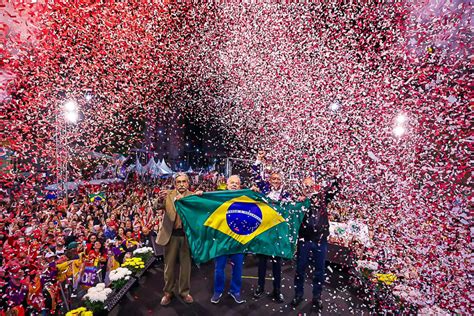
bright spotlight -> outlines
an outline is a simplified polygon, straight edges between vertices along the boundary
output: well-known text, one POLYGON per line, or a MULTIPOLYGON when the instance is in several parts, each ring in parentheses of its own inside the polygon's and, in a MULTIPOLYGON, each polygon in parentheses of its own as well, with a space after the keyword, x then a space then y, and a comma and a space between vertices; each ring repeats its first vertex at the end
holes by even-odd
POLYGON ((90 101, 92 98, 93 97, 92 94, 88 93, 85 95, 85 97, 86 101, 90 101))
POLYGON ((340 106, 339 102, 335 101, 337 102, 333 102, 330 106, 330 110, 335 111, 337 111, 338 110, 340 106))
POLYGON ((69 101, 67 101, 64 105, 64 110, 68 112, 73 112, 77 111, 77 103, 75 101, 71 100, 69 101))
POLYGON ((65 112, 65 120, 68 122, 72 123, 76 123, 78 120, 79 116, 77 112, 65 112))
POLYGON ((400 114, 396 119, 396 122, 399 124, 403 124, 405 121, 406 123, 407 117, 405 114, 400 114))
POLYGON ((393 132, 396 137, 400 137, 405 134, 406 131, 404 127, 400 126, 396 126, 393 130, 393 132))

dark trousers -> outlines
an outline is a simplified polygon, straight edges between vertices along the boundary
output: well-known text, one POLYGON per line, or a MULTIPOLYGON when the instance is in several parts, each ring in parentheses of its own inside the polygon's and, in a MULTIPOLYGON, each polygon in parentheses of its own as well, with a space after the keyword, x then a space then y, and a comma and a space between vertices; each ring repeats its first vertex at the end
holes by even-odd
POLYGON ((258 285, 261 289, 265 289, 265 281, 267 266, 267 261, 271 259, 272 265, 273 283, 273 287, 274 291, 280 291, 281 283, 281 269, 282 257, 272 257, 264 255, 259 255, 258 272, 258 285))
POLYGON ((314 268, 313 283, 313 298, 320 298, 325 277, 325 262, 327 251, 327 241, 323 241, 318 244, 318 243, 311 241, 303 241, 298 243, 296 263, 296 271, 294 283, 295 285, 295 297, 303 297, 304 293, 305 269, 311 264, 314 268))

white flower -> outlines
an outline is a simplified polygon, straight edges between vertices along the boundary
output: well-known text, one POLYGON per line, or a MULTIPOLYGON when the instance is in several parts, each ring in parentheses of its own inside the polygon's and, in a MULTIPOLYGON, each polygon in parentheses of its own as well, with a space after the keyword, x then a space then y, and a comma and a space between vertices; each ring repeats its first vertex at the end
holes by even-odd
POLYGON ((421 306, 425 305, 425 299, 423 295, 418 289, 403 284, 399 284, 395 286, 393 290, 393 294, 403 299, 408 302, 421 306))
POLYGON ((364 268, 368 269, 372 271, 377 271, 379 267, 378 268, 378 263, 376 262, 364 260, 360 260, 358 261, 357 262, 357 268, 360 269, 364 268))
POLYGON ((138 248, 132 252, 134 253, 132 254, 144 254, 153 252, 153 249, 150 247, 140 247, 142 248, 138 248))
POLYGON ((92 302, 105 302, 105 299, 106 301, 108 295, 112 292, 112 289, 108 288, 106 288, 104 283, 100 283, 93 287, 89 288, 87 293, 84 297, 84 299, 87 299, 92 302))
POLYGON ((105 283, 99 283, 94 287, 98 290, 103 290, 105 287, 105 283))
POLYGON ((126 268, 120 267, 116 269, 111 271, 109 277, 110 281, 116 281, 124 278, 127 276, 132 274, 132 272, 128 269, 126 268))

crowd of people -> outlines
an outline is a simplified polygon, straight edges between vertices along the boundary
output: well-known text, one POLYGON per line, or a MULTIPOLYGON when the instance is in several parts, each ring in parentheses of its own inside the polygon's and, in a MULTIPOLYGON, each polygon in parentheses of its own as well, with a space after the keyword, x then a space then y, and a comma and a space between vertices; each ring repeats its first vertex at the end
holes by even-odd
MULTIPOLYGON (((139 246, 149 246, 158 228, 159 218, 153 204, 159 199, 161 186, 154 187, 135 182, 104 186, 96 189, 102 190, 104 199, 90 198, 87 190, 83 189, 69 194, 67 200, 63 198, 48 199, 37 195, 35 191, 22 190, 11 193, 12 198, 2 201, 0 216, 0 252, 1 256, 0 283, 2 311, 13 310, 20 312, 54 314, 62 298, 60 294, 59 282, 70 282, 75 294, 83 286, 93 285, 96 272, 101 280, 107 280, 108 272, 117 267, 139 246), (86 277, 83 272, 86 267, 92 267, 93 273, 86 277)), ((162 184, 165 188, 167 184, 165 179, 162 184)))

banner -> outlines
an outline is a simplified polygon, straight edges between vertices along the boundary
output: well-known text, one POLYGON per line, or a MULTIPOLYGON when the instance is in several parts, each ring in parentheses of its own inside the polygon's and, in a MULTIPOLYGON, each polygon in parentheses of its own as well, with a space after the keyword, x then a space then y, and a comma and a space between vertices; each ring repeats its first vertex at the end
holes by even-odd
POLYGON ((85 286, 91 287, 95 285, 98 281, 98 277, 97 274, 98 268, 93 266, 88 266, 86 267, 85 267, 81 277, 81 279, 80 283, 85 286))

